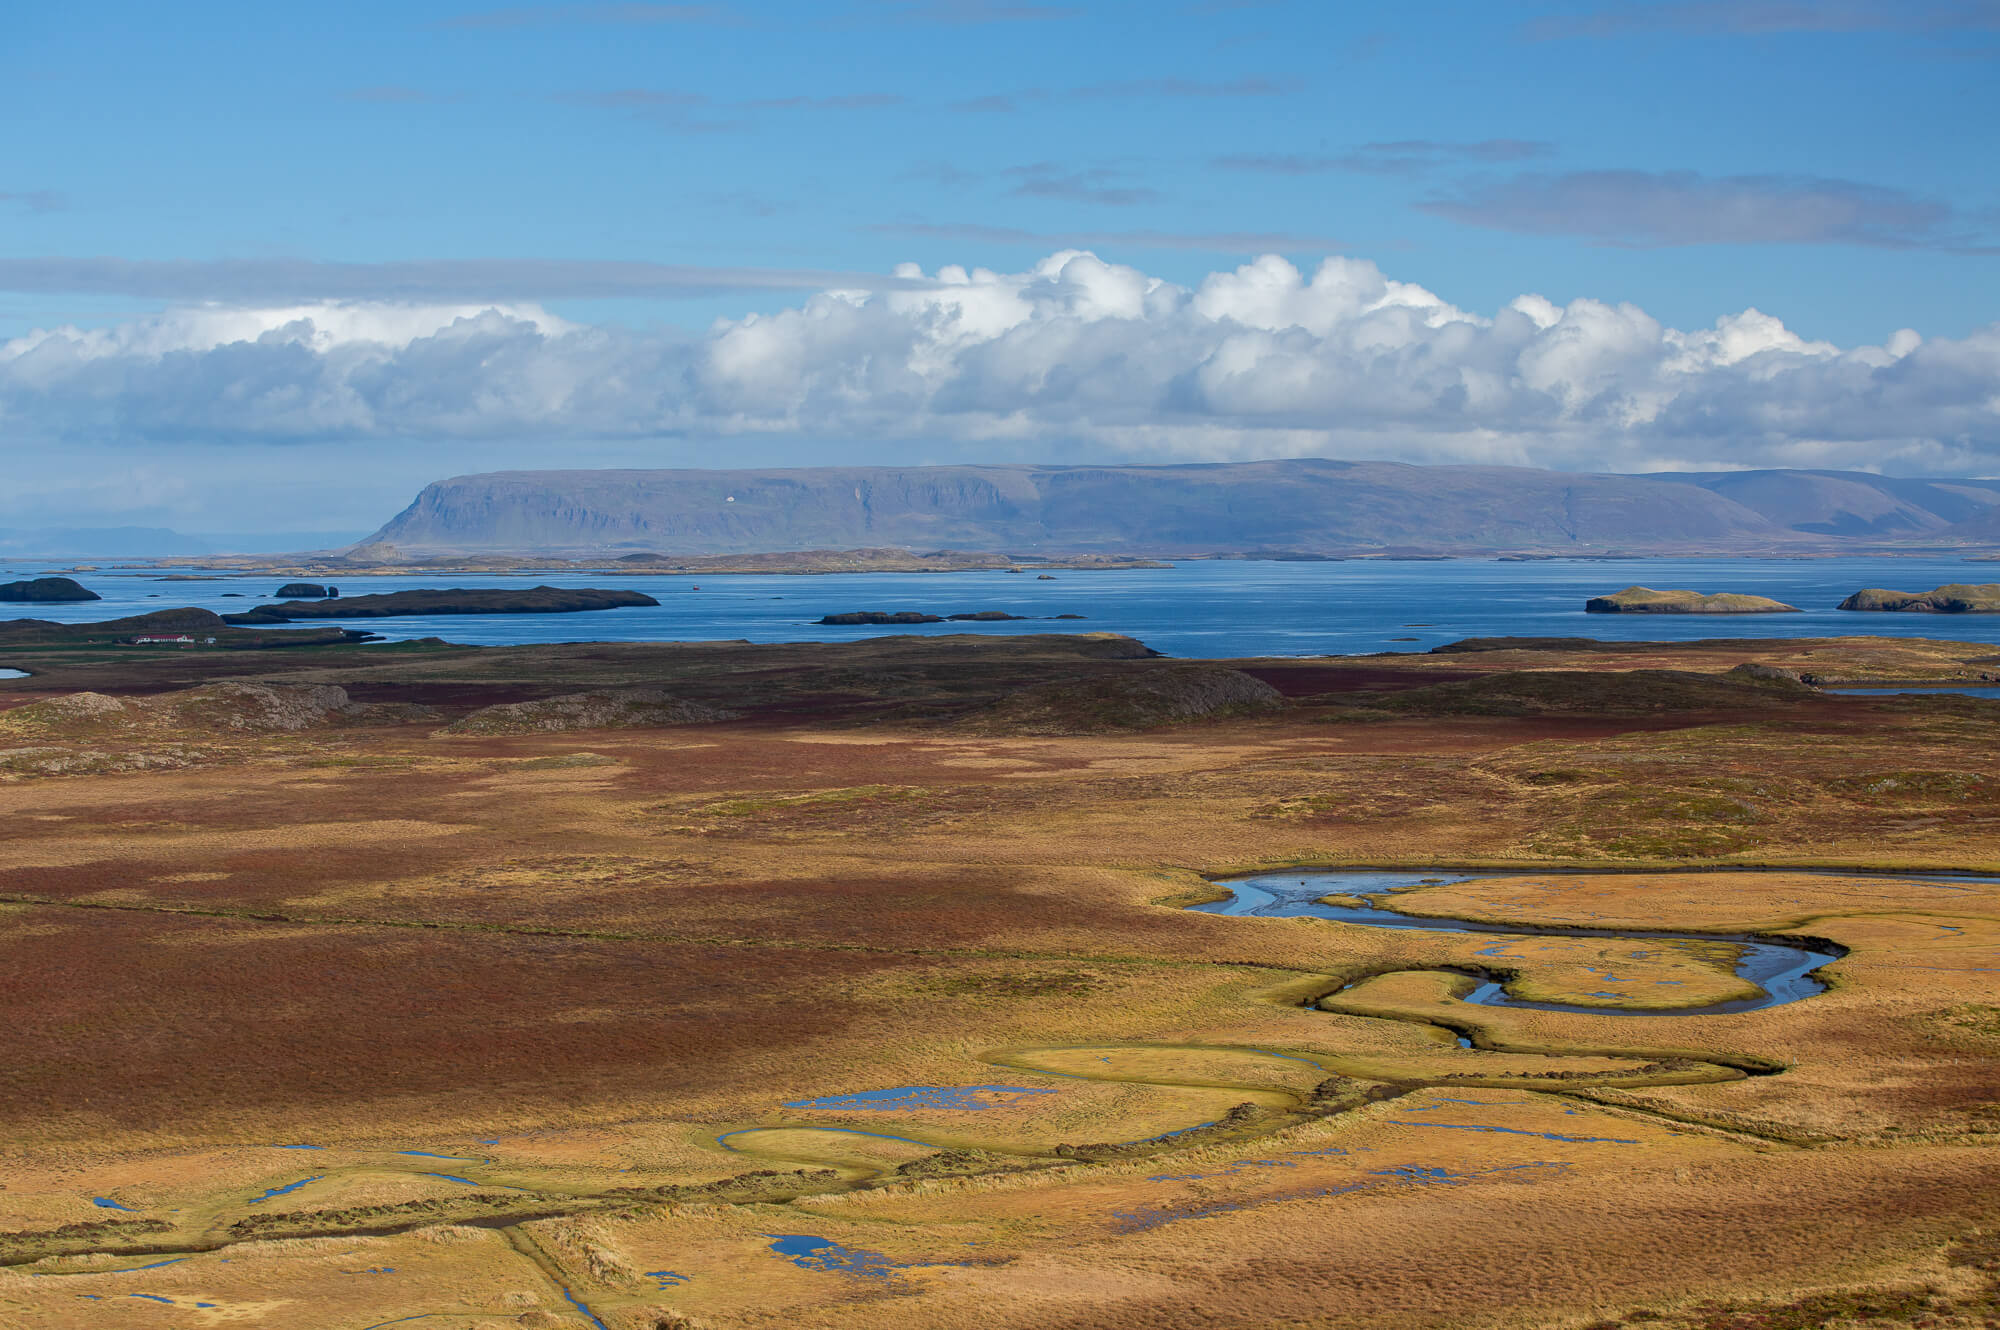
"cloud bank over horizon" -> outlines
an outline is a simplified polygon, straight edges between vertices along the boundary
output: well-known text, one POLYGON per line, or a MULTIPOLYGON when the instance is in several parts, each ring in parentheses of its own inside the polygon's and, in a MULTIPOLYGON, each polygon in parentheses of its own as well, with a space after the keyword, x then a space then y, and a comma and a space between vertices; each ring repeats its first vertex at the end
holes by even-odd
POLYGON ((1489 314, 1470 313, 1361 259, 1332 257, 1308 274, 1272 255, 1182 286, 1069 249, 1017 272, 900 266, 889 284, 825 289, 782 311, 721 320, 698 334, 568 322, 527 300, 412 303, 363 299, 180 308, 100 329, 54 328, 0 343, 0 427, 21 443, 135 445, 158 464, 187 444, 439 445, 455 466, 487 444, 517 460, 523 443, 546 444, 548 467, 573 465, 589 443, 790 438, 800 462, 867 463, 870 441, 920 441, 937 460, 1217 460, 1312 455, 1623 471, 1788 466, 1938 475, 2000 472, 2000 323, 1952 340, 1902 330, 1876 347, 1809 342, 1754 308, 1720 317, 1708 328, 1672 329, 1632 304, 1521 295, 1489 314))

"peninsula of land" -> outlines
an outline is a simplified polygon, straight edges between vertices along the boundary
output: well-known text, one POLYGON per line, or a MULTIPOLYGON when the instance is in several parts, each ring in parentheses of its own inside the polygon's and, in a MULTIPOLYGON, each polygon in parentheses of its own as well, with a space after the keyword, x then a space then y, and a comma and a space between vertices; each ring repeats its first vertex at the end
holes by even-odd
POLYGON ((305 619, 337 619, 473 614, 523 614, 568 613, 642 606, 658 606, 659 600, 637 591, 538 586, 530 588, 478 588, 416 589, 382 594, 303 601, 296 600, 261 606, 249 611, 221 616, 226 622, 241 625, 273 624, 305 619))

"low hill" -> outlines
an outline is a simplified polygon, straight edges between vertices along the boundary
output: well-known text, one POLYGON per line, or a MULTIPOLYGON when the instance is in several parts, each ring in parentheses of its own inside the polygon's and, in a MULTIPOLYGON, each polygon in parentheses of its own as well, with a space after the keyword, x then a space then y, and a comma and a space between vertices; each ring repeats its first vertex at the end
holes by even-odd
POLYGON ((1796 607, 1765 597, 1739 593, 1701 593, 1690 590, 1659 590, 1635 585, 1618 592, 1589 599, 1584 607, 1588 613, 1734 614, 1799 612, 1796 607))
POLYGON ((1837 609, 1854 611, 1928 612, 1935 613, 2000 613, 2000 584, 1949 584, 1928 592, 1913 593, 1873 588, 1861 590, 1843 600, 1837 609))
POLYGON ((17 602, 72 602, 101 600, 101 596, 85 588, 70 578, 53 576, 0 584, 0 601, 17 602))
POLYGON ((260 606, 247 612, 222 616, 227 623, 249 625, 290 622, 301 619, 341 619, 460 614, 567 613, 660 604, 654 597, 634 591, 538 586, 531 588, 479 588, 419 589, 325 600, 290 601, 260 606))

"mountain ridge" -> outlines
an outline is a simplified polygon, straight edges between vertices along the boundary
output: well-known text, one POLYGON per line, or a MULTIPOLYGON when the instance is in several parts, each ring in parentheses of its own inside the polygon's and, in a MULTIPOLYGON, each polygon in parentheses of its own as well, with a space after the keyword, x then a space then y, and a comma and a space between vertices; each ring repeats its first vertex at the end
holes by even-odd
POLYGON ((406 557, 479 553, 721 555, 869 546, 1080 553, 1435 552, 1824 552, 1863 543, 1991 541, 1981 534, 2000 517, 2000 480, 1906 480, 1835 470, 1618 475, 1490 466, 1440 466, 1310 459, 1138 466, 973 465, 709 470, 510 471, 467 475, 434 482, 356 550, 388 546, 406 557))

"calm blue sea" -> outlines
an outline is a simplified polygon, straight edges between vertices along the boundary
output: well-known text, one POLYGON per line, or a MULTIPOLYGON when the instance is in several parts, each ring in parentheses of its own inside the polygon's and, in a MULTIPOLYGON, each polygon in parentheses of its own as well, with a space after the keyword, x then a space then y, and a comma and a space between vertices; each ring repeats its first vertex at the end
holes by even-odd
MULTIPOLYGON (((1849 592, 1871 585, 1914 591, 1949 582, 2000 581, 2000 565, 1947 558, 1837 558, 1812 560, 1707 559, 1513 563, 1474 559, 1433 562, 1186 562, 1170 569, 1055 573, 1052 581, 1001 572, 795 576, 623 576, 570 572, 518 577, 368 577, 342 581, 348 595, 430 586, 570 585, 636 589, 660 599, 660 607, 555 615, 451 616, 353 621, 351 625, 395 639, 433 636, 477 644, 654 640, 845 641, 888 633, 1013 633, 1105 631, 1130 635, 1173 657, 1224 657, 1418 651, 1466 637, 1510 635, 1581 636, 1623 640, 1874 634, 2000 642, 2000 617, 1838 612, 1832 607, 1849 592), (1805 613, 1762 616, 1585 615, 1586 598, 1632 585, 1762 594, 1799 606, 1805 613), (831 628, 814 623, 823 614, 855 610, 914 610, 942 614, 990 609, 1035 616, 1023 622, 890 628, 831 628), (1083 621, 1047 621, 1063 613, 1082 614, 1083 621)), ((282 579, 260 576, 184 582, 109 567, 76 576, 105 600, 73 604, 0 606, 0 616, 89 621, 184 605, 239 612, 274 592, 282 579)), ((22 563, 0 572, 0 580, 46 574, 51 565, 22 563)))

